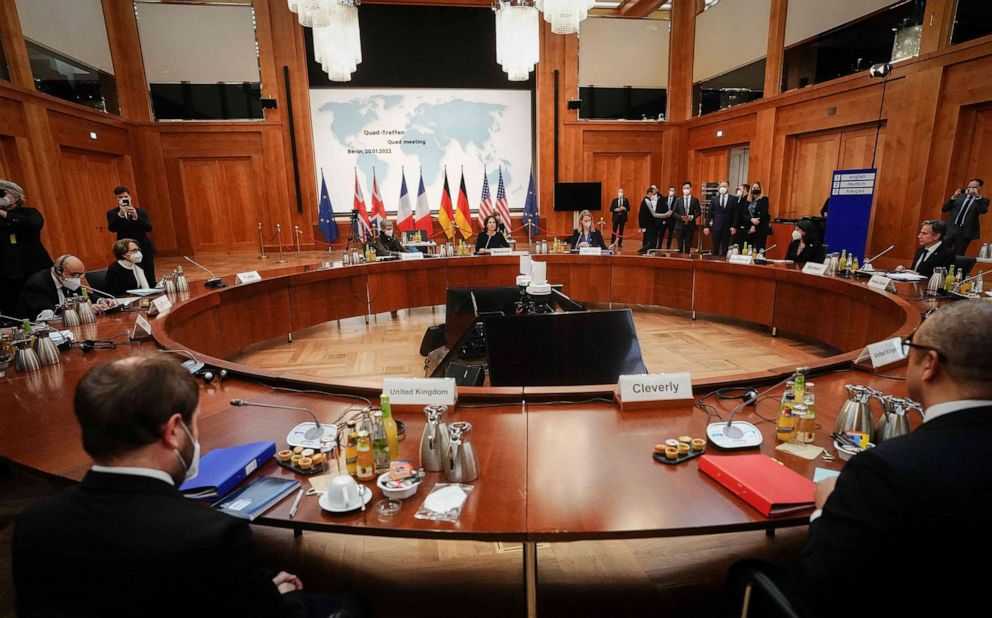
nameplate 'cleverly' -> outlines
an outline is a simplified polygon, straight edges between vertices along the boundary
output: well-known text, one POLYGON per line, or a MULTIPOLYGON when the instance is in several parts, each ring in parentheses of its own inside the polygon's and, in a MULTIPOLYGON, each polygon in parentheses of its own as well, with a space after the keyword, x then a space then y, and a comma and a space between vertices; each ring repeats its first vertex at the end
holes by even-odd
POLYGON ((677 372, 675 373, 668 373, 633 375, 621 375, 619 379, 619 395, 622 402, 639 402, 690 399, 693 397, 690 372, 677 372))
POLYGON ((399 254, 402 261, 415 260, 424 259, 424 254, 419 251, 411 252, 407 251, 399 254))
POLYGON ((874 275, 869 279, 868 286, 869 288, 884 292, 894 288, 891 279, 882 275, 874 275))
POLYGON ((512 255, 512 249, 508 247, 502 247, 500 248, 494 248, 489 250, 489 254, 494 256, 501 255, 512 255))
POLYGON ((750 265, 754 264, 754 260, 752 256, 739 254, 730 256, 729 263, 734 264, 741 264, 750 265))
POLYGON ((383 383, 383 392, 390 396, 390 404, 395 405, 454 405, 457 395, 457 388, 454 378, 384 378, 383 383))
POLYGON ((826 269, 826 265, 821 263, 807 262, 804 266, 802 270, 803 274, 809 274, 821 276, 825 275, 826 269))
POLYGON ((581 247, 579 250, 579 255, 591 255, 598 256, 602 255, 602 249, 598 247, 581 247))
POLYGON ((172 307, 172 302, 166 295, 162 295, 153 301, 153 305, 158 312, 159 316, 165 313, 172 307))
POLYGON ((897 362, 906 358, 900 338, 894 338, 870 344, 865 348, 859 356, 856 362, 861 362, 865 360, 870 360, 873 368, 880 368, 897 362))
POLYGON ((235 283, 239 285, 249 283, 261 281, 261 275, 256 271, 249 271, 247 272, 243 272, 236 275, 235 283))

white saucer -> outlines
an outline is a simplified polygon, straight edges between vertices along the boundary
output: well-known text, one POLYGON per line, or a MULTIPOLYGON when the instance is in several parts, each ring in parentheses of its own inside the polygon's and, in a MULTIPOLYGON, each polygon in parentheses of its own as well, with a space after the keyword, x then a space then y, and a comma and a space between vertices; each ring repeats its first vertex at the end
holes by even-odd
POLYGON ((359 508, 364 504, 368 504, 372 497, 372 490, 359 483, 359 490, 360 496, 363 500, 362 503, 342 508, 334 507, 326 502, 327 493, 321 494, 318 503, 323 510, 336 513, 342 513, 351 511, 359 508))

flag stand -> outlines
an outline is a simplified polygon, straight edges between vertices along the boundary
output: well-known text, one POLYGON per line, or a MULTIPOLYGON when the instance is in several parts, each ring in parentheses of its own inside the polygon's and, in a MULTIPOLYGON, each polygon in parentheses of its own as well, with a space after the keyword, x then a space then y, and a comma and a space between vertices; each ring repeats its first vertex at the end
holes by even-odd
POLYGON ((262 232, 262 222, 258 222, 258 231, 260 247, 260 253, 257 257, 260 259, 268 259, 269 256, 266 255, 264 249, 264 242, 262 232))
POLYGON ((277 240, 279 251, 279 260, 275 263, 287 263, 283 256, 283 247, 281 229, 281 224, 276 223, 276 228, 277 240))
POLYGON ((294 232, 296 240, 296 246, 298 262, 302 262, 301 247, 301 237, 302 231, 297 224, 294 228, 294 232))

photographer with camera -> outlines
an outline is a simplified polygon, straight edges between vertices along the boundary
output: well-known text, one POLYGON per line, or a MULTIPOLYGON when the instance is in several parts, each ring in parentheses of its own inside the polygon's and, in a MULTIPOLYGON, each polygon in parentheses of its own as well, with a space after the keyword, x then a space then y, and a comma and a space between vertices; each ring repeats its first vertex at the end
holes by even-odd
POLYGON ((24 190, 16 183, 6 180, 0 180, 0 313, 13 316, 17 309, 18 302, 25 281, 33 274, 52 265, 52 259, 39 237, 44 224, 44 218, 38 210, 25 206, 24 190))
POLYGON ((157 280, 155 276, 154 263, 155 248, 147 235, 152 229, 147 213, 141 208, 136 208, 133 204, 129 188, 125 186, 118 186, 113 190, 118 204, 107 212, 108 231, 116 233, 117 240, 132 239, 138 244, 142 255, 140 266, 149 284, 154 285, 157 280))

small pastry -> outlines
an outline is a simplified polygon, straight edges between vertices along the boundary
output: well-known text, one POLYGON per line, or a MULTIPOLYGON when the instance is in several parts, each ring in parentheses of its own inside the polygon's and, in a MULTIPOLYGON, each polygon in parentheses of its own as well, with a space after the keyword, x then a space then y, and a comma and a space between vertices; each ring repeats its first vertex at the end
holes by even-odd
POLYGON ((325 455, 322 453, 316 453, 311 457, 314 468, 324 464, 325 459, 325 455))
POLYGON ((675 439, 673 438, 665 441, 666 446, 671 447, 677 447, 679 442, 675 439))
POLYGON ((691 446, 693 451, 700 451, 704 450, 706 444, 706 440, 697 438, 692 440, 691 446))
POLYGON ((278 452, 277 457, 280 462, 286 462, 290 460, 293 454, 291 450, 283 450, 278 452))
POLYGON ((690 444, 692 439, 690 436, 685 435, 678 437, 678 441, 681 443, 690 444))
POLYGON ((302 455, 298 454, 293 454, 295 455, 292 455, 290 460, 293 465, 298 465, 298 462, 302 459, 302 455))
POLYGON ((678 457, 678 447, 667 447, 665 451, 666 458, 670 460, 676 460, 678 457))
POLYGON ((656 453, 664 453, 668 445, 667 445, 663 443, 657 443, 659 444, 655 444, 653 448, 656 453))
POLYGON ((683 442, 679 444, 677 448, 679 457, 683 456, 688 455, 690 448, 689 444, 683 442))
POLYGON ((304 450, 302 446, 297 446, 293 448, 293 452, 296 454, 302 454, 303 450, 304 450))
POLYGON ((308 457, 301 457, 297 463, 298 467, 302 470, 308 470, 312 468, 313 462, 312 458, 308 457))
POLYGON ((311 457, 313 456, 315 451, 311 448, 308 448, 303 450, 300 454, 304 457, 311 457))

